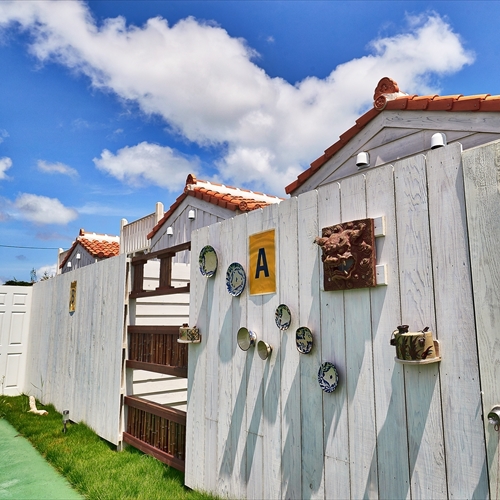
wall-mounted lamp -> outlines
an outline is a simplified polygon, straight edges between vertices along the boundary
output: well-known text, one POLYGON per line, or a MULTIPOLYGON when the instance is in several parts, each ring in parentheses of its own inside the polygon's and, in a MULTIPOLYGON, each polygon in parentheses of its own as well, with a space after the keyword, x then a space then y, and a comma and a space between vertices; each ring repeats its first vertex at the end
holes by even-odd
POLYGON ((79 260, 81 259, 81 254, 79 253, 76 254, 76 259, 79 260))
POLYGON ((447 145, 447 141, 446 136, 444 133, 438 133, 440 132, 433 134, 431 138, 431 149, 435 149, 446 146, 447 145))
POLYGON ((369 167, 370 165, 369 153, 367 152, 361 152, 357 154, 356 161, 356 166, 360 169, 369 167))
POLYGON ((65 433, 67 432, 67 424, 69 420, 69 410, 63 410, 62 414, 62 418, 63 428, 62 432, 65 433))
POLYGON ((174 235, 173 234, 173 228, 174 227, 171 226, 167 227, 166 234, 170 236, 174 235))
POLYGON ((68 263, 67 261, 67 268, 71 268, 72 266, 72 264, 70 260, 68 263))
POLYGON ((190 211, 189 209, 188 215, 188 219, 193 220, 196 218, 196 214, 195 210, 191 209, 190 211))

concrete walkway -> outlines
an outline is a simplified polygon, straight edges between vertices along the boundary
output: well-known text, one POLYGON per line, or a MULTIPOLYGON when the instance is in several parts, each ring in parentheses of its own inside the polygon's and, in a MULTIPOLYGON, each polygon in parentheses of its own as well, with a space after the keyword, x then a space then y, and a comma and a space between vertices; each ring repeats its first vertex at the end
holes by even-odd
POLYGON ((26 439, 18 435, 17 431, 4 419, 0 419, 0 499, 13 499, 17 500, 30 499, 72 500, 82 498, 56 470, 52 468, 26 439))

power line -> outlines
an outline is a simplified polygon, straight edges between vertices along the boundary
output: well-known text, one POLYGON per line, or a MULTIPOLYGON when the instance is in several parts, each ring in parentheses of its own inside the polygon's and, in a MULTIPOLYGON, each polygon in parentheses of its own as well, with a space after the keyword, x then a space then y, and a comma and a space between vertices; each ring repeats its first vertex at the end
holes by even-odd
POLYGON ((6 245, 0 244, 0 247, 13 248, 24 249, 28 249, 47 250, 59 250, 59 248, 51 247, 40 247, 22 246, 6 245))

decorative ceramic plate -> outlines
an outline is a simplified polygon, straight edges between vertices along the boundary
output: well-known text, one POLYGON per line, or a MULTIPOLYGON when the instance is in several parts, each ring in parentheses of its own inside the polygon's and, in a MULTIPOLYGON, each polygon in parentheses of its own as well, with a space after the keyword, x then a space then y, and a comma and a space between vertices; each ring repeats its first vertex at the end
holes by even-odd
POLYGON ((256 334, 244 327, 242 327, 238 330, 237 337, 237 341, 238 345, 242 350, 247 351, 251 347, 255 345, 256 339, 256 334))
POLYGON ((215 273, 217 268, 218 262, 217 255, 213 247, 209 245, 203 247, 200 253, 199 258, 199 268, 202 275, 208 277, 212 277, 215 273))
POLYGON ((301 327, 296 330, 296 346, 298 351, 303 354, 307 354, 311 351, 313 344, 313 338, 312 333, 309 328, 305 327, 301 327))
POLYGON ((324 362, 320 367, 318 373, 318 380, 319 384, 323 391, 330 393, 334 391, 337 387, 338 383, 338 373, 336 368, 333 364, 329 362, 324 362))
POLYGON ((246 275, 244 270, 240 263, 231 263, 227 270, 226 277, 226 286, 229 293, 234 296, 239 296, 243 291, 245 287, 246 281, 246 275))
POLYGON ((276 324, 281 331, 285 330, 289 328, 291 321, 291 313, 289 309, 285 304, 280 304, 277 308, 275 312, 275 320, 276 324))

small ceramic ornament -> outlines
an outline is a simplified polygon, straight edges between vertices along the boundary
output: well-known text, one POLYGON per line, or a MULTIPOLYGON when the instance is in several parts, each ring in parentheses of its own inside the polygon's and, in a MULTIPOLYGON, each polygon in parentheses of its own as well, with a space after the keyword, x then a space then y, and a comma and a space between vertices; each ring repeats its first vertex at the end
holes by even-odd
POLYGON ((251 331, 244 327, 242 327, 238 330, 237 337, 237 341, 238 345, 242 350, 247 351, 251 347, 255 345, 257 337, 255 333, 251 331))
POLYGON ((284 304, 280 304, 277 308, 275 312, 275 321, 278 328, 283 331, 288 329, 291 323, 291 313, 289 308, 284 304))
POLYGON ((318 381, 321 388, 324 392, 329 393, 333 392, 337 388, 338 382, 338 373, 336 367, 332 364, 334 363, 326 362, 320 366, 318 373, 318 381))
POLYGON ((310 329, 306 327, 301 327, 296 330, 296 346, 298 351, 303 354, 308 354, 311 352, 313 345, 313 338, 312 333, 310 329))
POLYGON ((200 253, 199 258, 199 268, 202 275, 207 277, 211 277, 215 275, 217 268, 218 262, 217 255, 213 247, 209 245, 203 247, 200 253))
POLYGON ((227 270, 226 277, 226 287, 229 293, 234 296, 239 296, 243 291, 245 287, 246 283, 246 275, 244 270, 240 263, 231 263, 227 270))
POLYGON ((263 360, 265 360, 271 355, 272 351, 272 346, 264 341, 260 340, 257 344, 257 349, 259 357, 263 360))

